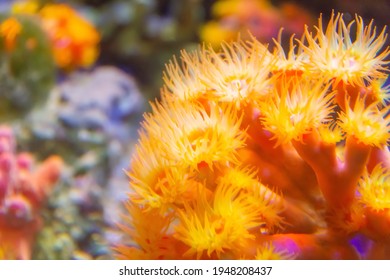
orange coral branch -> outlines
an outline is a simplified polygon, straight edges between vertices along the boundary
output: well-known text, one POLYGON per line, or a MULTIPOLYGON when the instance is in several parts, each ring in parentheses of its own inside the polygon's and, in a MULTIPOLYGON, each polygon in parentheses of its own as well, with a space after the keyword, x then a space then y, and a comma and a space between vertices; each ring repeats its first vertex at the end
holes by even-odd
POLYGON ((348 137, 346 141, 344 161, 339 160, 336 156, 336 145, 323 143, 316 133, 311 133, 304 138, 304 143, 296 141, 293 142, 295 148, 302 158, 312 167, 316 174, 319 186, 330 208, 337 207, 349 207, 352 203, 354 198, 358 180, 364 169, 371 151, 371 147, 357 142, 353 137, 348 137))

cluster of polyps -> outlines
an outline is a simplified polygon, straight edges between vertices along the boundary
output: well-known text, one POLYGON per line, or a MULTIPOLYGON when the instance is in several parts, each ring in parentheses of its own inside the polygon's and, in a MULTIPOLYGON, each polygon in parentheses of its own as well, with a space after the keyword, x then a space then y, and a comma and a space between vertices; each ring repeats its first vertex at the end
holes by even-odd
POLYGON ((152 104, 152 113, 146 114, 140 133, 140 139, 131 162, 127 225, 122 228, 130 236, 131 244, 117 246, 118 257, 136 259, 197 259, 328 258, 390 258, 390 159, 388 147, 389 131, 388 88, 383 85, 386 78, 388 49, 383 49, 386 39, 385 30, 377 35, 372 23, 365 26, 360 16, 347 25, 340 14, 332 15, 328 24, 324 28, 321 17, 313 33, 307 27, 301 40, 292 38, 290 49, 286 54, 277 41, 273 52, 254 39, 223 45, 219 53, 205 46, 194 53, 182 52, 181 63, 176 60, 167 65, 161 101, 152 104))

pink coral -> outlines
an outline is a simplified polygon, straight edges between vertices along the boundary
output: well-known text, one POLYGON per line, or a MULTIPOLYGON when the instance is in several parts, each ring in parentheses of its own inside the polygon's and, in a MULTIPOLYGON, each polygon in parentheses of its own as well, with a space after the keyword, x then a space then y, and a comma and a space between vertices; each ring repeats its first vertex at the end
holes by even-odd
POLYGON ((59 177, 63 164, 61 158, 54 156, 47 159, 35 170, 32 155, 25 153, 16 153, 15 141, 13 133, 9 127, 1 126, 0 129, 0 244, 6 249, 5 258, 28 259, 31 257, 31 250, 36 234, 41 227, 42 223, 40 215, 40 211, 52 188, 59 177))

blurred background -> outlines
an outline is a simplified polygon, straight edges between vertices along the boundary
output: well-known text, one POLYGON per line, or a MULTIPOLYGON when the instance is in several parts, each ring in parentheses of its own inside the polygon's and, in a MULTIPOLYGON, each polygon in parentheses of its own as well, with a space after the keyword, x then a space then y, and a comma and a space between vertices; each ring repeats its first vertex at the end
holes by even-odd
POLYGON ((137 132, 143 113, 149 110, 148 101, 158 98, 165 65, 175 56, 180 58, 180 49, 194 50, 203 42, 217 49, 221 42, 244 38, 251 34, 259 40, 272 46, 272 38, 277 38, 280 28, 284 27, 282 40, 285 44, 292 35, 301 37, 305 25, 317 24, 320 13, 326 21, 333 11, 344 13, 345 20, 353 19, 356 12, 367 22, 373 18, 379 32, 389 23, 390 1, 382 0, 371 1, 361 0, 328 1, 314 0, 218 0, 116 0, 42 1, 34 0, 16 1, 0 0, 0 258, 67 259, 110 259, 115 257, 113 246, 127 241, 119 229, 128 189, 128 182, 125 171, 129 169, 131 154, 138 137, 137 132))

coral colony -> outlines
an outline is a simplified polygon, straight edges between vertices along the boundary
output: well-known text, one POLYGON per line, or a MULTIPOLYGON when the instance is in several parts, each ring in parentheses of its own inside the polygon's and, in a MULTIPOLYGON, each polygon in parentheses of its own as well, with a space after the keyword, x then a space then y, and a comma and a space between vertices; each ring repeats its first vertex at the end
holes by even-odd
POLYGON ((223 44, 219 53, 210 47, 202 47, 194 53, 182 52, 180 62, 175 59, 167 65, 160 101, 152 102, 152 112, 145 115, 139 138, 128 175, 130 179, 130 190, 127 206, 127 224, 121 227, 129 237, 129 244, 116 246, 118 258, 129 259, 376 259, 390 258, 390 156, 388 147, 390 118, 388 104, 389 88, 385 86, 389 49, 384 47, 387 36, 384 30, 378 32, 372 22, 365 24, 359 15, 349 23, 344 22, 342 14, 333 14, 326 25, 321 18, 313 30, 306 27, 302 39, 292 38, 289 51, 285 52, 277 40, 272 51, 255 39, 223 44))
POLYGON ((15 147, 16 144, 12 130, 6 126, 0 126, 0 258, 11 259, 27 259, 31 258, 31 253, 35 240, 36 235, 42 227, 42 221, 40 215, 40 211, 44 203, 58 179, 63 165, 61 158, 56 156, 52 156, 44 161, 38 168, 35 168, 34 160, 32 155, 25 153, 16 154, 15 147))

